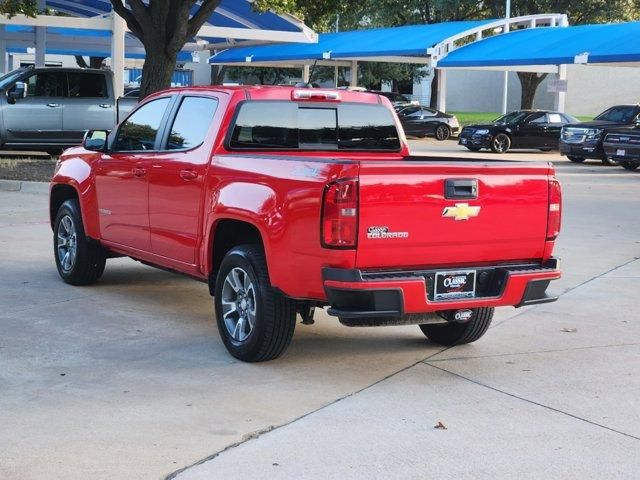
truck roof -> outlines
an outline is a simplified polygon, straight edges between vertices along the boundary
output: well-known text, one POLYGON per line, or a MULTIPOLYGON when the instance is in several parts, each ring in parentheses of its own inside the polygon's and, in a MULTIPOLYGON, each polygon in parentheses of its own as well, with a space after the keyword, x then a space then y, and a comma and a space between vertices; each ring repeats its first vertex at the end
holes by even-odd
MULTIPOLYGON (((342 89, 326 88, 312 88, 285 86, 270 86, 259 85, 255 86, 204 86, 176 87, 158 92, 152 96, 158 96, 166 93, 213 92, 222 92, 232 95, 236 95, 240 94, 255 100, 292 100, 292 92, 297 91, 310 91, 318 93, 326 92, 330 92, 338 95, 338 102, 349 102, 379 104, 387 104, 388 100, 380 95, 368 92, 352 91, 342 89)), ((387 106, 392 109, 390 102, 387 106)))

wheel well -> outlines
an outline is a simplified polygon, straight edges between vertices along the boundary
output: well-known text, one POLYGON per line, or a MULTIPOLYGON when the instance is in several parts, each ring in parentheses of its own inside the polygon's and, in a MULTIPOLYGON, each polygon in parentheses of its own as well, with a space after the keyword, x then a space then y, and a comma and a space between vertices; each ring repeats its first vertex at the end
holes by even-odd
POLYGON ((72 187, 68 185, 57 185, 52 188, 50 199, 50 221, 52 228, 58 211, 60 207, 65 201, 70 199, 74 199, 78 200, 78 195, 76 190, 72 187))
POLYGON ((212 245, 213 249, 212 268, 209 278, 209 288, 212 295, 215 287, 215 278, 222 262, 226 254, 233 248, 239 245, 252 244, 260 246, 264 252, 264 246, 260 232, 254 225, 246 222, 235 220, 221 220, 216 225, 212 245))

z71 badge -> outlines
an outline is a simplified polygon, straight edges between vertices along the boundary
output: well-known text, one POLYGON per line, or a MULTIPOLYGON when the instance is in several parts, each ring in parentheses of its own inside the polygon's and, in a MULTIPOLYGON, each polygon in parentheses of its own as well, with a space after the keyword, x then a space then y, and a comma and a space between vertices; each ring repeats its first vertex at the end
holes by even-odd
POLYGON ((409 238, 409 232, 390 232, 389 227, 385 226, 369 226, 367 232, 367 239, 386 239, 405 238, 409 238))

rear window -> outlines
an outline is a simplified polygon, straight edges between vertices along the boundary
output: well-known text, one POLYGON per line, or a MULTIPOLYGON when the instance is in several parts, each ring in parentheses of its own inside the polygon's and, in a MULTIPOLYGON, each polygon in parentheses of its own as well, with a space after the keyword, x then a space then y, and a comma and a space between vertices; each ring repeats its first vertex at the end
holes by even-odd
POLYGON ((231 149, 280 150, 311 150, 396 151, 400 150, 400 140, 392 113, 383 105, 353 104, 301 104, 285 101, 250 101, 240 104, 228 143, 231 149))

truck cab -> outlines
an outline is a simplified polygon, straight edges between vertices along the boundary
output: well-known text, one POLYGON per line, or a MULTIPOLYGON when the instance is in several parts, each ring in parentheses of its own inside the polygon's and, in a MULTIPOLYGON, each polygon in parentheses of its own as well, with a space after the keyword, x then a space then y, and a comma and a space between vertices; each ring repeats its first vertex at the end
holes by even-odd
MULTIPOLYGON (((91 129, 112 129, 117 122, 117 103, 115 98, 112 73, 106 70, 59 68, 25 68, 16 70, 0 78, 0 146, 5 149, 41 149, 49 151, 57 151, 80 143, 86 130, 91 129)), ((130 110, 137 101, 133 99, 128 102, 128 109, 122 105, 125 112, 130 110)))

